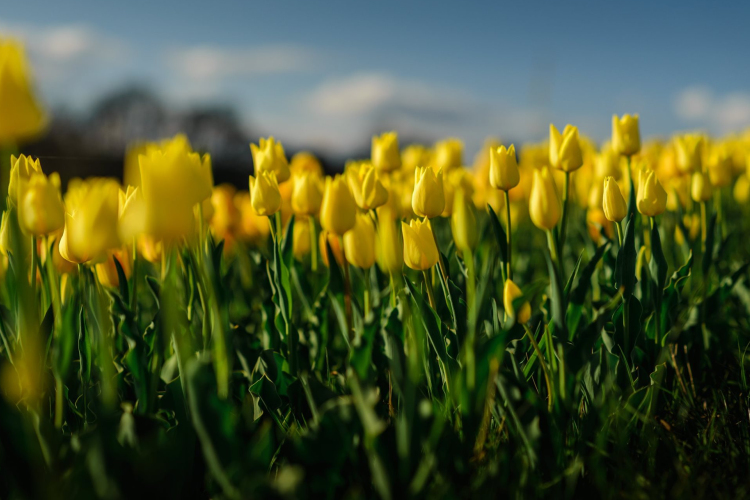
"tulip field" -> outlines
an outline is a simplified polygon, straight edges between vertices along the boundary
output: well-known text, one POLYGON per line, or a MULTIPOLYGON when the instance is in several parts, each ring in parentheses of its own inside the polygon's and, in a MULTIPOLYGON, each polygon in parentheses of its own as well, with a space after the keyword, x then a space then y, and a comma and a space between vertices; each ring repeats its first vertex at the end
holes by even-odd
POLYGON ((611 139, 597 144, 574 126, 556 127, 539 143, 509 144, 491 140, 473 157, 456 138, 429 145, 400 144, 396 131, 373 136, 371 154, 326 173, 314 155, 303 152, 286 157, 282 133, 249 144, 246 185, 214 184, 210 151, 195 151, 186 135, 135 144, 123 155, 123 178, 74 179, 64 186, 42 159, 24 154, 25 141, 42 133, 49 117, 35 99, 21 48, 8 40, 0 42, 0 136, 4 207, 0 232, 0 498, 224 498, 741 498, 750 493, 750 381, 746 373, 750 343, 750 253, 744 239, 750 225, 750 131, 724 137, 685 132, 661 139, 641 138, 638 114, 612 117, 611 139))

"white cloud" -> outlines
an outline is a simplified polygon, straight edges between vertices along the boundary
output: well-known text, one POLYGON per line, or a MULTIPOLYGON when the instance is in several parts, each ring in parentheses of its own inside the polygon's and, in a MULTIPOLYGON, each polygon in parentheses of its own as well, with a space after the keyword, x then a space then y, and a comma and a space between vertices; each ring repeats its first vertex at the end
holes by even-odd
POLYGON ((80 70, 82 66, 89 67, 103 64, 112 65, 121 65, 129 53, 129 49, 123 41, 101 33, 90 27, 78 24, 50 26, 37 26, 25 24, 0 24, 0 32, 15 36, 23 41, 36 72, 42 80, 56 80, 80 70))
POLYGON ((674 104, 675 113, 680 118, 688 122, 711 129, 714 132, 723 134, 750 126, 750 92, 735 92, 723 95, 719 95, 705 87, 690 87, 680 92, 676 97, 674 104))
POLYGON ((207 45, 167 50, 166 55, 167 63, 180 75, 191 80, 200 81, 217 81, 234 76, 253 77, 263 75, 289 73, 311 69, 319 58, 319 54, 307 48, 291 45, 282 45, 236 48, 225 48, 207 45))
POLYGON ((383 73, 360 73, 343 78, 328 80, 312 91, 306 100, 306 104, 311 111, 329 116, 350 116, 376 112, 385 108, 390 111, 404 110, 413 113, 424 111, 437 114, 460 114, 467 108, 476 104, 472 98, 463 92, 453 89, 439 87, 418 81, 399 79, 383 73))

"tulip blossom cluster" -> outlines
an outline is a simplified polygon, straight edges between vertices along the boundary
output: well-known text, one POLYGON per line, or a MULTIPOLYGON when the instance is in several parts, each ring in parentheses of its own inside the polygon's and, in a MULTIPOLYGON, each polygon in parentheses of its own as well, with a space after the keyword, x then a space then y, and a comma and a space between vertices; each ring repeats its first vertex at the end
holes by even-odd
MULTIPOLYGON (((708 435, 732 446, 734 459, 748 449, 746 430, 734 423, 747 418, 745 332, 750 321, 747 250, 731 231, 742 230, 750 210, 750 132, 716 139, 701 133, 678 134, 668 140, 642 140, 638 114, 612 117, 611 137, 599 145, 573 125, 549 127, 549 136, 537 143, 509 144, 491 138, 469 164, 461 139, 447 138, 431 144, 401 144, 396 130, 372 136, 369 157, 350 160, 328 173, 310 151, 289 156, 278 137, 263 137, 248 146, 245 185, 215 184, 210 152, 197 151, 185 135, 132 145, 125 153, 123 179, 97 177, 62 182, 39 158, 14 152, 1 159, 7 170, 0 240, 0 467, 19 455, 19 442, 35 446, 11 480, 0 471, 0 491, 12 498, 63 496, 133 498, 131 475, 168 486, 178 495, 205 493, 205 498, 304 497, 340 498, 373 491, 382 497, 490 496, 506 489, 584 498, 594 488, 609 488, 607 466, 628 452, 650 465, 672 441, 696 428, 700 436, 679 449, 703 451, 708 435), (12 488, 33 470, 65 489, 12 488), (706 429, 726 419, 726 438, 706 429), (341 477, 359 482, 345 490, 341 477), (693 418, 679 433, 670 429, 693 418)), ((33 93, 20 46, 0 40, 0 143, 23 149, 24 141, 43 133, 47 118, 33 93)), ((696 456, 675 458, 669 462, 681 479, 696 456)), ((638 485, 662 481, 639 473, 638 485)))

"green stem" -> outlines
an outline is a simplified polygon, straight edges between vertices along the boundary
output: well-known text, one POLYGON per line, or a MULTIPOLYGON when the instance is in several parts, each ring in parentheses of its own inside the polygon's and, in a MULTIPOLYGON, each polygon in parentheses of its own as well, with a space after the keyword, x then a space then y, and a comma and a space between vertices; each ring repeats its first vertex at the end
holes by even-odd
POLYGON ((465 262, 467 270, 467 307, 469 314, 469 318, 473 318, 473 308, 475 307, 476 285, 475 266, 473 253, 469 249, 465 253, 465 262))
POLYGON ((427 292, 430 305, 433 309, 436 309, 436 304, 430 278, 426 270, 422 272, 423 274, 425 286, 427 292))
POLYGON ((396 295, 395 281, 393 273, 389 273, 390 284, 390 288, 391 304, 394 309, 397 305, 396 298, 397 293, 396 295))
POLYGON ((553 390, 550 377, 549 369, 543 355, 533 334, 530 330, 528 326, 524 324, 523 326, 528 337, 539 360, 544 376, 548 394, 548 411, 552 411, 553 401, 553 390))
MULTIPOLYGON (((658 278, 656 278, 657 284, 653 295, 655 315, 654 314, 655 322, 655 344, 658 346, 662 337, 661 326, 661 301, 663 292, 661 283, 658 283, 658 278)), ((649 217, 650 221, 650 226, 653 232, 655 225, 655 217, 649 217)), ((654 259, 653 252, 651 258, 654 259)))
POLYGON ((616 224, 617 232, 618 236, 619 246, 622 247, 623 241, 623 235, 622 222, 617 220, 616 224))
POLYGON ((38 257, 37 242, 36 236, 31 235, 31 271, 30 278, 31 296, 33 301, 34 307, 38 307, 36 305, 37 296, 36 295, 36 281, 38 257))
POLYGON ((506 204, 507 226, 506 230, 507 234, 507 277, 512 280, 512 265, 511 267, 512 259, 512 238, 511 215, 511 211, 510 200, 508 191, 504 191, 506 204))
POLYGON ((343 260, 342 265, 344 271, 345 299, 345 308, 347 320, 347 325, 348 331, 352 326, 352 313, 351 298, 352 292, 349 265, 346 254, 343 238, 343 236, 339 236, 339 241, 343 260))
POLYGON ((370 269, 364 270, 365 278, 364 289, 363 293, 364 309, 364 315, 363 319, 366 321, 370 313, 370 289, 368 276, 372 269, 371 267, 370 269))

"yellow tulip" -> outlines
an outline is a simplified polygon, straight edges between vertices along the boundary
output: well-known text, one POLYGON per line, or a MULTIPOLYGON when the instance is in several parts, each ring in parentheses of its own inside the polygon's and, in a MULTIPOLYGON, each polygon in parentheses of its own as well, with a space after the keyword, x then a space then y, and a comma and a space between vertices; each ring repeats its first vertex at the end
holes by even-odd
POLYGON ((412 195, 412 208, 415 214, 423 217, 432 218, 439 216, 443 211, 445 207, 445 202, 443 182, 443 173, 442 169, 437 171, 437 176, 432 169, 428 167, 419 167, 415 169, 415 180, 414 189, 412 195))
POLYGON ((614 222, 619 222, 623 220, 627 214, 627 205, 625 200, 617 183, 613 177, 609 176, 604 179, 604 191, 602 199, 602 209, 607 220, 614 222))
POLYGON ((419 271, 427 270, 434 266, 438 260, 438 251, 435 242, 430 222, 414 219, 408 225, 402 221, 402 233, 404 245, 404 261, 409 268, 419 271))
POLYGON ((371 218, 368 214, 357 214, 355 226, 350 230, 346 232, 343 238, 344 242, 344 249, 348 262, 357 267, 364 269, 368 269, 375 263, 376 235, 374 226, 371 218))
POLYGON ((432 159, 432 166, 435 171, 443 170, 445 172, 453 168, 463 166, 463 150, 464 144, 460 139, 454 138, 449 138, 442 141, 437 142, 434 147, 434 153, 432 159))
POLYGON ((517 163, 515 148, 512 144, 507 150, 504 145, 497 148, 492 148, 489 150, 490 164, 489 181, 493 188, 508 191, 518 185, 520 181, 520 176, 517 163))
POLYGON ((666 208, 667 194, 659 182, 654 171, 648 169, 640 170, 639 180, 639 184, 637 192, 637 206, 638 210, 641 214, 653 217, 657 216, 664 212, 666 208))
POLYGON ((45 114, 41 108, 33 92, 30 73, 25 56, 23 48, 19 42, 11 39, 0 39, 0 144, 14 144, 22 140, 36 136, 45 128, 47 121, 45 114))
POLYGON ((58 173, 53 173, 48 177, 41 173, 35 173, 24 187, 23 191, 19 193, 18 208, 18 216, 20 227, 25 233, 37 236, 44 236, 62 228, 65 223, 65 210, 60 193, 60 179, 58 173))
POLYGON ((269 171, 274 173, 278 182, 281 183, 289 179, 290 175, 290 169, 282 144, 276 141, 272 136, 267 139, 260 137, 259 145, 251 144, 250 147, 253 159, 255 177, 259 177, 262 171, 269 171))
POLYGON ((17 204, 19 194, 19 190, 23 190, 25 186, 34 174, 43 174, 39 159, 34 159, 28 156, 22 154, 18 157, 11 155, 10 159, 11 165, 10 177, 8 189, 8 196, 13 204, 17 204))
POLYGON ((522 296, 523 294, 519 287, 511 280, 507 279, 504 286, 503 297, 503 304, 506 312, 510 317, 515 319, 517 323, 524 324, 530 320, 531 316, 531 307, 528 301, 525 301, 517 313, 516 310, 513 306, 513 302, 522 296))
POLYGON ((211 197, 213 185, 211 159, 208 154, 201 156, 193 151, 185 136, 179 135, 159 145, 149 148, 147 152, 139 156, 141 179, 141 187, 139 191, 145 205, 146 219, 144 226, 146 232, 160 239, 180 239, 194 230, 195 222, 193 207, 211 197))
POLYGON ((296 260, 301 261, 311 251, 310 232, 310 225, 307 219, 303 216, 296 220, 293 231, 293 249, 292 247, 293 254, 296 260))
POLYGON ((329 177, 326 180, 326 186, 320 213, 320 219, 321 225, 324 229, 333 233, 338 236, 342 236, 356 224, 356 213, 357 207, 354 199, 342 175, 337 175, 333 178, 329 177))
POLYGON ((432 151, 428 148, 419 144, 414 144, 406 147, 401 153, 401 159, 402 169, 408 173, 411 173, 416 167, 430 165, 432 161, 432 151))
POLYGON ((10 237, 9 220, 10 214, 7 210, 2 212, 2 216, 0 224, 0 254, 3 256, 7 256, 8 251, 13 249, 11 247, 10 237))
POLYGON ((98 280, 103 286, 110 287, 119 287, 119 275, 114 260, 116 258, 121 266, 126 278, 129 278, 131 274, 131 259, 127 246, 107 252, 106 260, 95 265, 95 270, 98 280))
POLYGON ((702 170, 702 165, 703 147, 704 143, 703 136, 696 134, 687 134, 675 137, 674 143, 676 156, 676 162, 679 169, 684 173, 692 173, 702 170))
POLYGON ((703 172, 696 172, 692 174, 691 191, 691 198, 698 203, 707 201, 711 198, 713 189, 710 180, 709 175, 703 172))
POLYGON ((555 227, 561 216, 561 211, 556 188, 550 171, 548 167, 534 170, 533 182, 529 202, 529 214, 532 221, 539 229, 546 230, 550 230, 555 227))
POLYGON ((319 160, 311 152, 302 151, 297 153, 292 157, 289 168, 292 173, 299 172, 310 172, 322 177, 323 175, 323 170, 319 160))
POLYGON ((281 206, 281 196, 278 183, 276 177, 273 172, 266 170, 262 170, 257 179, 251 175, 249 177, 249 188, 252 199, 252 205, 255 213, 261 216, 269 216, 278 212, 281 206))
POLYGON ((639 125, 639 114, 632 115, 625 114, 620 119, 617 115, 613 115, 612 122, 612 147, 615 152, 625 156, 630 156, 639 152, 641 148, 639 125))
POLYGON ((743 205, 748 203, 750 200, 750 178, 744 174, 739 176, 734 186, 733 191, 733 196, 735 200, 738 203, 743 205))
POLYGON ((552 124, 550 124, 550 132, 549 159, 551 166, 568 173, 572 172, 580 168, 583 164, 583 158, 579 138, 579 133, 577 127, 568 124, 561 135, 558 129, 552 124))
POLYGON ((374 167, 380 171, 389 172, 401 168, 401 159, 398 142, 398 137, 396 132, 386 132, 378 136, 373 136, 372 140, 371 155, 371 160, 374 167))
POLYGON ((291 197, 291 205, 295 214, 308 216, 315 215, 319 212, 322 201, 324 188, 322 178, 320 175, 312 171, 297 171, 292 179, 293 187, 291 197))
POLYGON ((80 264, 103 257, 105 252, 120 246, 120 240, 118 234, 118 204, 119 186, 116 180, 101 178, 91 178, 86 180, 75 179, 70 181, 68 189, 64 199, 66 212, 64 232, 59 244, 59 250, 62 257, 69 261, 80 264))
POLYGON ((383 205, 387 202, 389 194, 379 178, 374 166, 368 162, 356 162, 350 164, 345 171, 346 180, 356 203, 361 209, 366 210, 375 209, 383 205))
POLYGON ((451 217, 451 227, 454 241, 457 249, 463 252, 471 252, 477 245, 479 237, 476 218, 468 196, 463 189, 458 189, 454 198, 453 209, 451 217))
POLYGON ((395 218, 390 210, 386 209, 379 213, 379 220, 377 236, 377 254, 378 264, 382 271, 391 274, 396 274, 401 272, 404 260, 403 255, 403 245, 400 239, 394 222, 395 218))

